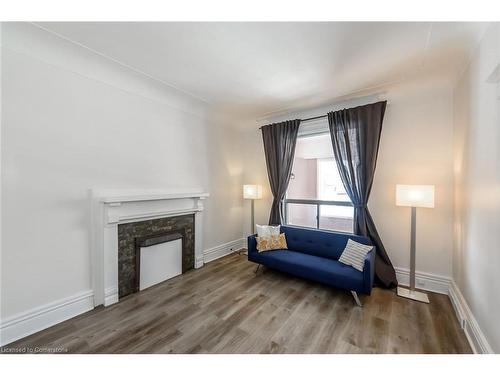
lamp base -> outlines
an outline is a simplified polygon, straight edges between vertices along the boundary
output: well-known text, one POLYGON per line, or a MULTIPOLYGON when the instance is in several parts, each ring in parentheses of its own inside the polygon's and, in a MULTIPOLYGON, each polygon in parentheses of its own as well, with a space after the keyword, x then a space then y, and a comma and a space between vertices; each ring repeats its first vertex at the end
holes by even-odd
POLYGON ((399 287, 397 287, 397 292, 398 296, 410 299, 421 302, 428 303, 429 303, 428 295, 425 293, 413 290, 413 291, 407 288, 399 287))

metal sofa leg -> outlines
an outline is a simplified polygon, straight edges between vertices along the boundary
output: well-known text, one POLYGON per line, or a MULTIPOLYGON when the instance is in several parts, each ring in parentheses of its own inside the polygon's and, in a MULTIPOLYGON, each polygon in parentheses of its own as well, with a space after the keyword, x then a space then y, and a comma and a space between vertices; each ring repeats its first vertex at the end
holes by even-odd
POLYGON ((351 291, 351 293, 356 303, 359 307, 362 307, 363 306, 357 294, 357 292, 353 291, 351 291))
POLYGON ((256 268, 254 272, 256 275, 258 271, 261 265, 262 264, 258 264, 257 268, 256 268))

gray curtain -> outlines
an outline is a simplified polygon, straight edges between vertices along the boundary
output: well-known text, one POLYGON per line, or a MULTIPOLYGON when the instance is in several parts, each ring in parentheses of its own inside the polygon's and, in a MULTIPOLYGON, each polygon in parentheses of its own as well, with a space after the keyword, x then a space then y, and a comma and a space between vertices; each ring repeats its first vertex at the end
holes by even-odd
POLYGON ((284 222, 283 201, 289 182, 292 170, 295 149, 300 120, 291 120, 283 122, 268 125, 261 127, 265 154, 267 169, 271 190, 274 197, 270 213, 269 224, 274 225, 282 224, 284 222))
POLYGON ((354 207, 354 233, 356 234, 370 237, 376 248, 375 270, 376 282, 386 287, 392 287, 397 285, 395 271, 383 245, 367 206, 375 171, 380 138, 386 105, 386 101, 383 101, 354 108, 346 109, 328 113, 328 121, 334 154, 341 178, 354 207))

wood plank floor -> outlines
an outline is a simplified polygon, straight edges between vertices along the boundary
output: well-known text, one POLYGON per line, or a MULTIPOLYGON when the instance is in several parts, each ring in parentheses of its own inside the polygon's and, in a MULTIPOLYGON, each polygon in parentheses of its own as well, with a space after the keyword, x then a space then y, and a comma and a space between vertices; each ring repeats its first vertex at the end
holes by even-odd
POLYGON ((471 353, 470 348, 463 332, 459 326, 449 299, 446 295, 430 294, 430 305, 398 298, 393 291, 375 288, 371 296, 362 296, 363 308, 356 306, 349 292, 306 281, 268 269, 254 273, 256 266, 246 260, 246 256, 233 254, 144 291, 130 296, 107 308, 99 308, 8 345, 7 348, 47 348, 69 353, 471 353))

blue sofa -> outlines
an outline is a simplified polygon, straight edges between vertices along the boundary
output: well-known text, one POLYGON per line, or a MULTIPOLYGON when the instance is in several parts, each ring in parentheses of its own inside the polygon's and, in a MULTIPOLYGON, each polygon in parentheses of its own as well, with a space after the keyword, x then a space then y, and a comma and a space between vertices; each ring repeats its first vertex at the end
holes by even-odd
POLYGON ((357 293, 370 294, 373 287, 375 263, 375 248, 368 253, 365 259, 363 273, 338 261, 344 249, 349 238, 360 243, 372 245, 370 238, 349 234, 313 229, 288 226, 281 226, 281 232, 285 233, 288 249, 267 251, 259 253, 256 248, 256 235, 248 236, 248 260, 264 266, 317 282, 338 288, 350 290, 357 304, 361 305, 357 293))

